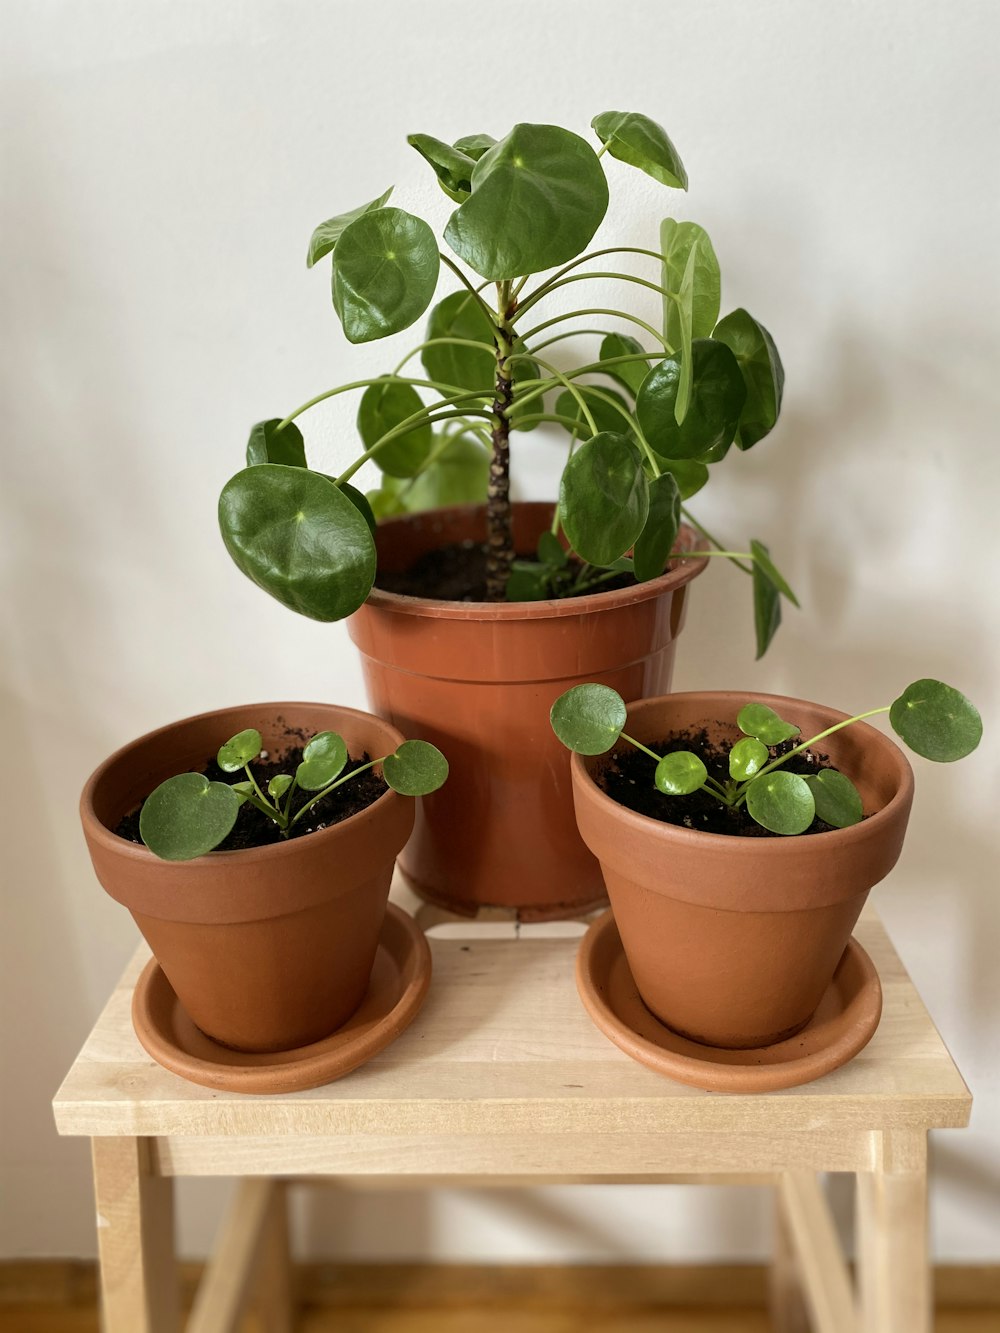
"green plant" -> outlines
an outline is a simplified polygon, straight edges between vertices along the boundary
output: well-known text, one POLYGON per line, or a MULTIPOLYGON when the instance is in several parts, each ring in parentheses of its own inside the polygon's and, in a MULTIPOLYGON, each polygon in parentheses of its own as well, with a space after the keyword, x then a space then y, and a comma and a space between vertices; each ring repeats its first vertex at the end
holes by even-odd
POLYGON ((606 152, 672 188, 687 189, 687 174, 665 130, 639 113, 608 112, 593 118, 599 148, 557 125, 518 124, 500 141, 479 133, 449 144, 419 133, 408 140, 433 168, 444 193, 457 204, 443 232, 456 259, 442 252, 427 222, 387 202, 391 192, 317 227, 308 249, 308 265, 331 256, 333 304, 350 343, 363 343, 405 330, 428 309, 443 265, 460 285, 432 308, 425 338, 384 375, 331 388, 282 418, 259 422, 251 432, 246 465, 223 489, 218 513, 225 544, 240 570, 291 609, 324 622, 348 616, 365 600, 375 578, 374 516, 432 505, 487 501, 487 590, 490 600, 529 600, 600 588, 605 579, 626 571, 641 581, 660 575, 676 541, 682 512, 712 548, 752 576, 758 656, 765 650, 780 622, 780 598, 796 599, 758 540, 744 553, 726 551, 684 507, 733 445, 746 451, 768 434, 778 420, 783 388, 782 364, 768 330, 742 308, 720 320, 721 281, 718 261, 706 231, 694 222, 662 221, 658 249, 618 245, 586 251, 608 208, 609 186, 600 159, 606 152), (512 538, 509 466, 511 432, 531 431, 545 421, 568 432, 568 455, 551 533, 533 558, 517 560, 512 538), (364 452, 335 479, 309 469, 297 418, 317 403, 354 389, 362 392, 357 421, 364 452), (571 284, 609 279, 660 294, 663 324, 657 328, 624 309, 586 306, 538 320, 536 306, 571 284), (580 269, 586 262, 613 255, 632 255, 659 265, 658 281, 619 271, 580 269), (557 366, 549 349, 571 338, 601 337, 599 356, 557 366), (382 468, 383 484, 364 498, 349 482, 368 459, 382 468), (623 320, 640 331, 642 339, 593 324, 607 317, 623 320), (425 376, 403 373, 418 354, 425 376))
POLYGON ((738 713, 737 724, 743 735, 728 751, 728 777, 721 781, 709 775, 702 758, 689 751, 675 751, 662 757, 623 731, 627 718, 625 701, 611 688, 592 682, 569 689, 551 706, 551 724, 560 741, 572 751, 587 755, 604 754, 621 738, 656 760, 654 786, 666 796, 681 796, 704 790, 726 807, 743 808, 758 824, 776 834, 793 835, 806 831, 816 817, 835 828, 847 827, 863 819, 862 799, 852 780, 833 768, 822 768, 807 776, 782 771, 789 760, 825 738, 862 719, 886 713, 895 732, 917 754, 938 762, 958 761, 977 747, 983 730, 978 710, 964 695, 940 681, 925 679, 913 683, 890 705, 843 720, 778 756, 772 749, 800 735, 800 728, 757 701, 746 704, 738 713))
POLYGON ((217 765, 226 773, 246 772, 246 779, 228 785, 194 772, 179 774, 161 783, 144 802, 140 816, 140 834, 147 847, 163 860, 189 860, 215 849, 231 832, 243 804, 251 805, 271 819, 286 839, 306 812, 329 793, 379 764, 386 782, 394 790, 408 797, 427 794, 442 786, 448 775, 448 762, 435 746, 420 740, 406 740, 391 754, 371 761, 341 777, 349 759, 346 743, 339 734, 328 731, 316 734, 304 747, 302 759, 293 775, 277 774, 268 781, 266 797, 249 766, 262 754, 262 736, 256 729, 245 729, 225 743, 218 752, 217 765))

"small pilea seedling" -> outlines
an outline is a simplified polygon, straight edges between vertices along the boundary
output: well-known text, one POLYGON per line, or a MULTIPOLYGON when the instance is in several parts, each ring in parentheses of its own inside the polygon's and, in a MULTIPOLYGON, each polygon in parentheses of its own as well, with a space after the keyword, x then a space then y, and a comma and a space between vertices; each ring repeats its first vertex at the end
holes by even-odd
POLYGON ((448 761, 434 745, 420 740, 406 740, 392 753, 341 776, 350 756, 342 736, 330 731, 318 733, 308 742, 294 775, 279 774, 269 779, 266 797, 249 767, 262 753, 262 736, 256 729, 245 729, 226 742, 217 753, 217 764, 225 773, 245 772, 246 778, 231 784, 210 780, 202 774, 190 772, 173 776, 159 785, 144 802, 140 816, 140 834, 145 845, 161 859, 180 861, 194 858, 215 849, 230 833, 245 802, 271 818, 285 838, 289 836, 296 823, 327 794, 379 764, 387 784, 402 795, 417 796, 436 791, 448 777, 448 761), (294 811, 292 807, 296 792, 310 794, 294 811))
POLYGON ((782 770, 789 760, 819 741, 860 720, 888 712, 892 728, 914 752, 932 761, 953 762, 974 751, 982 735, 982 721, 976 708, 962 693, 939 681, 924 678, 908 686, 892 704, 841 721, 776 757, 771 749, 800 735, 800 728, 763 704, 751 701, 738 712, 737 725, 744 736, 730 747, 728 763, 729 778, 721 782, 709 775, 701 758, 688 750, 661 756, 624 732, 627 715, 625 702, 614 689, 595 683, 580 684, 564 693, 552 706, 549 720, 558 738, 569 750, 589 756, 608 752, 620 738, 655 759, 654 785, 666 796, 683 796, 703 789, 725 806, 745 809, 757 823, 775 834, 793 835, 805 832, 816 817, 835 828, 845 828, 863 820, 862 799, 852 780, 831 767, 806 776, 782 770))

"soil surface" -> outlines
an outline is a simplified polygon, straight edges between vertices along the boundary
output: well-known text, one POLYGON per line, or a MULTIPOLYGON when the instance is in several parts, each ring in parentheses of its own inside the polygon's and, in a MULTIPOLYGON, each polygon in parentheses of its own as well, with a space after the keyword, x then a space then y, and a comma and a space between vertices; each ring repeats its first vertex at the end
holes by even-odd
MULTIPOLYGON (((260 811, 247 803, 242 806, 232 831, 216 850, 225 851, 238 850, 275 844, 332 826, 368 807, 389 788, 380 774, 370 769, 358 777, 337 788, 317 802, 303 818, 293 826, 288 839, 283 838, 276 824, 260 811)), ((270 779, 282 773, 293 774, 303 757, 303 747, 300 743, 284 751, 280 758, 260 758, 250 766, 258 786, 265 792, 270 779)), ((115 831, 117 835, 135 843, 142 843, 139 831, 141 805, 121 819, 115 831)), ((232 784, 246 778, 245 772, 225 773, 211 757, 201 771, 209 780, 232 784)), ((293 814, 316 794, 296 790, 292 799, 293 814)), ((360 758, 349 760, 341 776, 354 772, 371 760, 365 752, 360 758)), ((297 733, 303 742, 308 739, 303 733, 297 733)))
MULTIPOLYGON (((437 548, 419 557, 407 570, 400 572, 379 570, 375 580, 377 588, 397 594, 437 600, 475 602, 487 601, 487 546, 470 540, 437 548)), ((635 586, 637 581, 627 573, 568 595, 581 596, 600 591, 608 591, 635 586)), ((535 560, 535 552, 518 554, 518 559, 535 560)), ((572 572, 581 569, 580 562, 572 558, 569 567, 572 572)))
MULTIPOLYGON (((610 756, 605 767, 594 775, 598 785, 615 801, 638 813, 660 821, 705 832, 748 837, 780 837, 755 822, 743 807, 735 809, 725 806, 704 789, 685 796, 667 796, 655 787, 653 779, 656 761, 630 746, 624 753, 610 756)), ((649 742, 649 748, 662 756, 675 751, 691 751, 701 758, 711 777, 724 784, 728 777, 728 748, 710 744, 705 730, 673 733, 662 740, 649 742)), ((807 775, 832 766, 827 756, 805 751, 782 766, 789 772, 807 775)), ((787 753, 799 742, 792 740, 769 749, 772 759, 787 753)), ((804 834, 831 831, 832 826, 816 818, 804 834)))

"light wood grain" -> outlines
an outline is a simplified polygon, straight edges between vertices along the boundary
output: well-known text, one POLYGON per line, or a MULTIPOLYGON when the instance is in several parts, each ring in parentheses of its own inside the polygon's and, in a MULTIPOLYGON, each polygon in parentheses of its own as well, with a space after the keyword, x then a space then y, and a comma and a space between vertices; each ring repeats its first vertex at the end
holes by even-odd
POLYGON ((785 1173, 780 1186, 780 1200, 790 1233, 798 1268, 801 1273, 803 1291, 816 1333, 856 1333, 857 1325, 853 1288, 827 1201, 815 1174, 801 1171, 785 1173))
MULTIPOLYGON (((266 1257, 279 1271, 277 1275, 284 1303, 281 1314, 287 1329, 291 1319, 290 1299, 287 1278, 287 1250, 283 1258, 272 1251, 284 1212, 284 1185, 271 1179, 249 1179, 242 1182, 232 1203, 201 1285, 198 1290, 186 1333, 236 1333, 261 1277, 273 1282, 273 1274, 262 1275, 261 1266, 266 1257), (269 1241, 272 1252, 266 1255, 269 1241)), ((275 1324, 276 1293, 268 1292, 266 1298, 271 1311, 271 1323, 275 1324)))
POLYGON ((913 1132, 899 1131, 877 1135, 876 1170, 858 1176, 856 1217, 859 1291, 862 1333, 930 1333, 932 1304, 928 1260, 927 1212, 926 1135, 913 1132))

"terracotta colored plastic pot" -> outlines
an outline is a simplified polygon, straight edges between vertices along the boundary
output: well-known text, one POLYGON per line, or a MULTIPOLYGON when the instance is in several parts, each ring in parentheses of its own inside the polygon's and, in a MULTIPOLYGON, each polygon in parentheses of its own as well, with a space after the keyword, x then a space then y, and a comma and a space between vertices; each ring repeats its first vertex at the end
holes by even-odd
POLYGON ((205 713, 149 733, 114 753, 90 778, 81 797, 81 819, 95 871, 106 892, 129 909, 185 1010, 202 1032, 231 1048, 259 1052, 289 1049, 322 1039, 347 1020, 365 997, 385 912, 394 860, 412 830, 415 802, 389 790, 364 810, 331 827, 280 844, 237 851, 214 852, 187 862, 163 862, 144 847, 114 835, 117 822, 167 777, 185 771, 200 771, 224 741, 244 728, 256 727, 272 755, 302 742, 295 732, 338 731, 353 755, 381 756, 395 750, 405 737, 387 723, 360 711, 319 704, 266 702, 205 713))
MULTIPOLYGON (((609 759, 573 755, 572 774, 577 819, 584 840, 600 861, 629 966, 644 1003, 663 1022, 681 1034, 712 1045, 734 1048, 754 1048, 790 1037, 809 1021, 833 976, 870 889, 892 869, 901 849, 912 798, 912 769, 900 749, 881 732, 862 722, 821 741, 817 749, 858 786, 867 818, 850 828, 794 837, 743 838, 690 830, 638 815, 608 797, 593 779, 609 759)), ((747 700, 761 701, 801 727, 804 740, 848 716, 822 706, 785 697, 722 692, 678 694, 631 705, 626 731, 651 746, 677 730, 706 728, 712 740, 730 743, 740 736, 734 717, 747 700)))
MULTIPOLYGON (((445 787, 421 801, 414 835, 399 862, 413 888, 425 898, 470 915, 485 905, 514 908, 525 921, 569 916, 605 901, 599 866, 580 840, 572 813, 569 757, 551 732, 547 714, 556 697, 576 682, 595 679, 616 688, 627 700, 669 690, 676 640, 684 621, 688 584, 708 563, 704 558, 679 559, 662 577, 626 590, 531 603, 461 603, 402 596, 375 589, 348 625, 361 652, 370 705, 410 736, 432 741, 447 754, 452 775, 445 787)), ((426 551, 455 542, 485 540, 485 509, 466 507, 406 516, 380 522, 376 536, 380 568, 400 572, 426 551)), ((515 505, 515 546, 519 552, 533 552, 552 515, 552 504, 515 505)), ((684 529, 685 550, 697 548, 694 534, 684 529)))

